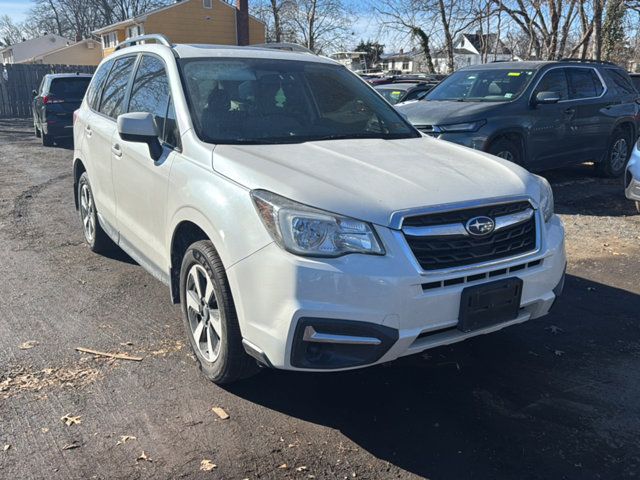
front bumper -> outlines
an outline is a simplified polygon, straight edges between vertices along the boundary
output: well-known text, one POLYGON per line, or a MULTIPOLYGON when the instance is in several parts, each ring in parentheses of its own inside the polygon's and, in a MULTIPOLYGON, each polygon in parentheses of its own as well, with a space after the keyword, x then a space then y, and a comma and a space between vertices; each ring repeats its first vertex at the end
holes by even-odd
POLYGON ((640 149, 638 143, 636 143, 626 169, 625 182, 625 194, 627 198, 631 200, 640 201, 640 149))
MULTIPOLYGON (((247 350, 271 366, 284 369, 315 371, 342 370, 389 361, 434 347, 460 341, 545 315, 553 304, 564 274, 566 264, 563 224, 555 215, 547 224, 540 226, 542 241, 538 252, 483 267, 474 266, 445 274, 434 272, 421 272, 394 229, 377 228, 387 250, 386 256, 349 255, 335 259, 315 259, 295 256, 271 244, 229 268, 227 272, 247 350), (457 329, 461 293, 465 287, 514 276, 523 279, 521 307, 516 319, 470 332, 463 332, 457 329), (330 323, 329 327, 317 329, 338 337, 337 355, 354 360, 351 365, 328 362, 318 366, 300 359, 299 344, 304 333, 312 334, 313 330, 299 327, 315 326, 314 321, 330 323), (369 357, 366 349, 375 345, 355 345, 348 342, 349 338, 384 338, 382 347, 369 357), (340 331, 341 323, 351 326, 340 331)), ((316 349, 320 357, 326 352, 316 349)))

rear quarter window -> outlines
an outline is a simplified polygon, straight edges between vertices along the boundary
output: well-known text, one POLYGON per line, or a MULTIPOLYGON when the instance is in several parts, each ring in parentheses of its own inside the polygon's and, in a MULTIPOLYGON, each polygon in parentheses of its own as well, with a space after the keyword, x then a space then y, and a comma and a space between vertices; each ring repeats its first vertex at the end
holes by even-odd
POLYGON ((627 73, 623 71, 615 69, 607 69, 608 76, 612 80, 614 89, 620 94, 633 94, 637 93, 636 88, 633 84, 627 73))

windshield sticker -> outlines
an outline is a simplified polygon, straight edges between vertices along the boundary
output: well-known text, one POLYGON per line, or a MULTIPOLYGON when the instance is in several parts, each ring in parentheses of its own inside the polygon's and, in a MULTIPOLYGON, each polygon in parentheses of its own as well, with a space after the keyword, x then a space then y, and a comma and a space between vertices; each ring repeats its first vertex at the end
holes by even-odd
POLYGON ((505 93, 504 97, 507 98, 511 98, 513 97, 513 93, 505 93))
POLYGON ((517 77, 521 75, 521 72, 510 72, 509 71, 508 76, 517 77))

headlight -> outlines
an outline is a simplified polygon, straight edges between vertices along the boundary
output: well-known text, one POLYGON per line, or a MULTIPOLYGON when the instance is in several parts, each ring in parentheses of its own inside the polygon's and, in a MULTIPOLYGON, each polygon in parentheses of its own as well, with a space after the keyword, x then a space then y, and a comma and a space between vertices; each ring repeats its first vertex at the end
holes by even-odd
POLYGON ((358 253, 384 255, 385 251, 372 226, 365 222, 327 212, 304 205, 264 190, 253 190, 250 195, 265 226, 277 244, 286 250, 297 255, 325 257, 336 257, 351 253, 358 253))
POLYGON ((548 181, 545 178, 535 175, 540 187, 539 207, 543 215, 544 221, 547 222, 550 220, 554 213, 554 198, 552 188, 548 181))
POLYGON ((437 125, 433 127, 433 131, 436 132, 450 133, 455 132, 473 132, 478 130, 482 126, 486 123, 486 120, 479 120, 481 121, 462 123, 457 124, 441 125, 437 125))

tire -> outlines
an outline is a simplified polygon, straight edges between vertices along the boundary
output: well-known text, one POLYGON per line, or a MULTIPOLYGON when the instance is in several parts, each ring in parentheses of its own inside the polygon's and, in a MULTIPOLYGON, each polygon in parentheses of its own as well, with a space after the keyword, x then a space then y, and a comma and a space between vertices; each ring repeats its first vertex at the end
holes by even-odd
POLYGON ((54 145, 54 138, 52 135, 41 132, 42 145, 46 147, 50 147, 54 145))
POLYGON ((228 384, 253 375, 258 369, 257 362, 244 351, 240 329, 232 296, 223 265, 212 243, 206 239, 194 243, 188 248, 183 258, 180 274, 180 298, 185 329, 200 369, 206 378, 217 384, 228 384))
POLYGON ((602 176, 613 178, 619 177, 624 173, 627 162, 631 154, 632 146, 627 132, 621 128, 617 128, 613 133, 610 140, 606 155, 601 162, 596 165, 597 172, 602 176))
POLYGON ((505 138, 499 138, 491 143, 487 151, 487 152, 499 157, 517 164, 522 165, 523 161, 522 157, 521 148, 514 142, 505 138))
POLYGON ((101 227, 98 220, 97 211, 88 176, 86 172, 83 172, 78 182, 77 192, 79 217, 82 225, 84 237, 87 244, 92 251, 96 253, 104 253, 112 250, 115 245, 101 227))

